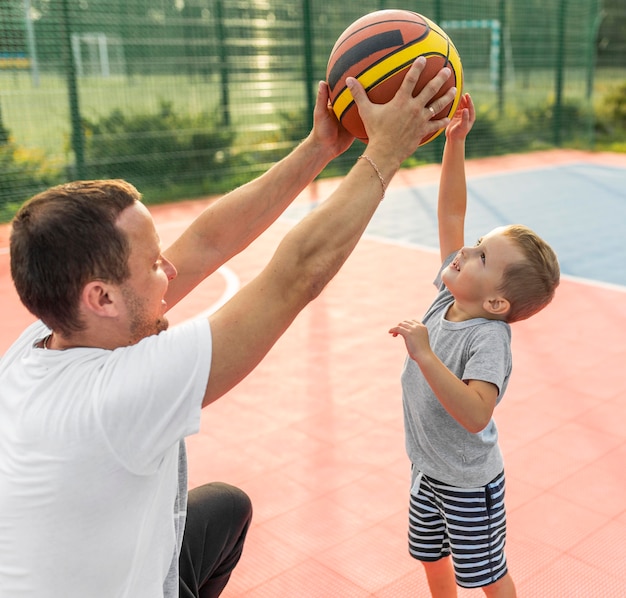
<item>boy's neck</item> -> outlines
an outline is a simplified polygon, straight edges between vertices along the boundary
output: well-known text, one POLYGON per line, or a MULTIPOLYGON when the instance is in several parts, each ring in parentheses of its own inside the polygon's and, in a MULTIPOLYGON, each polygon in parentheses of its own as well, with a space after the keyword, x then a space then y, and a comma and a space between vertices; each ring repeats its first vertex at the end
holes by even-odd
POLYGON ((480 318, 492 320, 499 320, 506 321, 504 318, 498 317, 493 314, 488 312, 481 307, 483 306, 461 306, 456 299, 449 307, 444 317, 447 321, 454 322, 461 322, 473 319, 480 318))

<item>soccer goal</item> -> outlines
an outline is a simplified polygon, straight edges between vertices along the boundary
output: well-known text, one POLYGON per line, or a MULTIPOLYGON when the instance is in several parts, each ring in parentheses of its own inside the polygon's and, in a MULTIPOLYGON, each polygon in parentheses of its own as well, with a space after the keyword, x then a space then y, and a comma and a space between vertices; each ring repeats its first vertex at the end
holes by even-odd
POLYGON ((120 37, 110 35, 100 32, 90 33, 72 34, 72 50, 78 77, 89 76, 99 76, 105 78, 115 75, 124 75, 126 71, 125 64, 123 43, 120 37))
MULTIPOLYGON (((497 19, 481 19, 477 20, 452 20, 442 21, 441 27, 455 40, 455 31, 462 31, 466 34, 473 32, 488 36, 488 40, 484 40, 488 46, 488 60, 489 82, 492 89, 497 89, 505 82, 500 80, 501 72, 506 70, 506 77, 514 78, 513 69, 513 60, 510 43, 505 37, 501 26, 501 22, 497 19), (501 70, 501 47, 504 47, 504 64, 506 68, 501 70)), ((472 40, 471 48, 480 48, 480 42, 472 35, 472 40)))

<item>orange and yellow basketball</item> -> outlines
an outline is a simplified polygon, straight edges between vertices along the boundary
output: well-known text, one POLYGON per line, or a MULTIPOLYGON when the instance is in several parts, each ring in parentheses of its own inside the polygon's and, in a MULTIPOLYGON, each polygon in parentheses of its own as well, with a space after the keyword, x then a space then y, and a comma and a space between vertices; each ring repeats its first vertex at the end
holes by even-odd
MULTIPOLYGON (((427 62, 414 91, 415 96, 445 65, 451 69, 452 75, 435 97, 440 97, 452 86, 458 88, 454 100, 433 118, 453 117, 462 95, 463 74, 460 56, 450 38, 437 24, 420 14, 405 10, 388 9, 370 13, 356 20, 338 38, 330 54, 327 67, 327 78, 333 110, 344 127, 360 140, 367 143, 367 135, 352 96, 345 83, 347 76, 355 77, 363 86, 372 102, 385 103, 394 96, 411 64, 420 56, 424 56, 427 62)), ((421 140, 420 145, 427 143, 440 134, 440 130, 421 140)))

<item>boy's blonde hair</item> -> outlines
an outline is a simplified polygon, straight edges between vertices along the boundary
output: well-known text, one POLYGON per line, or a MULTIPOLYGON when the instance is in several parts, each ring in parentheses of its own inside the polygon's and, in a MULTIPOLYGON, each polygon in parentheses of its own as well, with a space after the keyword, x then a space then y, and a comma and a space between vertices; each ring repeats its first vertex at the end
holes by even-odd
POLYGON ((522 251, 525 257, 524 261, 511 264, 505 268, 499 290, 510 303, 511 307, 506 319, 510 323, 526 319, 538 312, 551 302, 560 280, 560 268, 556 254, 549 245, 528 227, 516 224, 506 227, 503 234, 515 241, 522 251))

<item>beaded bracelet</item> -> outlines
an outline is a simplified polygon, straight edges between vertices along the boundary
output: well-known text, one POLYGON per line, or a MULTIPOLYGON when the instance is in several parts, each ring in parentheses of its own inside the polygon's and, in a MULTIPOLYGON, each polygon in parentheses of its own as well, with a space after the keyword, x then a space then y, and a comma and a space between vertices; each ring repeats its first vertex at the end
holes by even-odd
POLYGON ((385 195, 387 185, 378 167, 375 163, 369 156, 363 154, 358 157, 358 159, 365 159, 372 167, 376 173, 378 177, 382 187, 383 193, 381 198, 381 202, 385 195))

